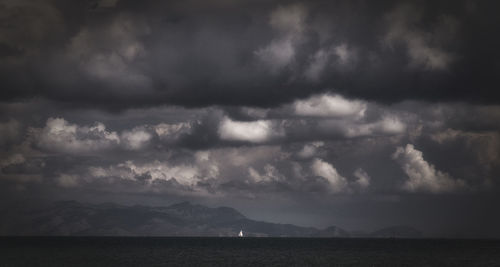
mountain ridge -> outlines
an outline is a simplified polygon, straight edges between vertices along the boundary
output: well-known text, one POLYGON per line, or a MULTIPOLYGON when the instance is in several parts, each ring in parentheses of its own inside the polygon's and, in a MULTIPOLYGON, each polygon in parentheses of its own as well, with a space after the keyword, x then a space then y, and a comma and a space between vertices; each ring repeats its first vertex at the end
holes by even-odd
MULTIPOLYGON (((305 227, 288 224, 275 223, 253 220, 247 217, 234 208, 222 206, 213 208, 188 202, 175 203, 169 206, 146 206, 140 205, 128 206, 112 203, 91 204, 74 201, 58 201, 42 208, 21 212, 19 216, 0 222, 0 235, 29 235, 68 236, 236 236, 241 228, 246 236, 265 237, 357 237, 347 231, 336 226, 331 226, 324 229, 318 229, 314 227, 305 227)), ((364 237, 422 237, 421 233, 412 227, 395 226, 376 231, 372 234, 364 237)))

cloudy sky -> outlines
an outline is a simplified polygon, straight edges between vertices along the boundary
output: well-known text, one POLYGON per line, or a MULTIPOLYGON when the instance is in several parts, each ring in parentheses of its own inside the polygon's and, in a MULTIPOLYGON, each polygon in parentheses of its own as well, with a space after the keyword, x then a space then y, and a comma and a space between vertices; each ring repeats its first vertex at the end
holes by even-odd
POLYGON ((498 86, 500 34, 497 1, 239 1, 217 0, 213 1, 53 0, 1 0, 0 5, 0 189, 3 205, 70 199, 94 203, 113 202, 128 204, 167 205, 183 200, 213 206, 223 205, 235 207, 251 218, 319 227, 334 225, 350 230, 370 230, 390 225, 404 224, 416 227, 434 236, 500 237, 498 205, 500 197, 500 93, 498 86))

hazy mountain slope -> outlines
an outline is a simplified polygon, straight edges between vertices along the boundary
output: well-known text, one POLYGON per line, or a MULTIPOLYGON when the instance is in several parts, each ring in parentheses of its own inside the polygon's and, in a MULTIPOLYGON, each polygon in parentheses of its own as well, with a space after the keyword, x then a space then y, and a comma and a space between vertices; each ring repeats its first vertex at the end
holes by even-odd
MULTIPOLYGON (((79 203, 74 201, 64 201, 51 204, 42 208, 26 210, 11 211, 9 217, 0 220, 0 235, 89 235, 93 236, 110 235, 141 236, 236 236, 241 228, 247 236, 306 237, 349 237, 350 233, 334 225, 322 230, 311 227, 302 227, 290 224, 278 224, 253 220, 248 218, 233 208, 225 207, 212 208, 187 202, 180 203, 164 207, 136 206, 124 206, 111 203, 99 204, 100 205, 79 203)), ((367 237, 421 237, 421 232, 409 227, 399 226, 382 229, 371 234, 367 237)))
POLYGON ((123 206, 109 203, 100 205, 84 204, 72 201, 65 201, 55 203, 40 209, 18 212, 16 216, 11 216, 10 220, 3 220, 0 229, 2 235, 113 235, 168 236, 235 236, 242 228, 246 236, 344 236, 345 231, 324 231, 309 227, 302 227, 289 224, 278 224, 251 220, 236 210, 228 207, 211 208, 184 202, 165 207, 131 206, 123 206))

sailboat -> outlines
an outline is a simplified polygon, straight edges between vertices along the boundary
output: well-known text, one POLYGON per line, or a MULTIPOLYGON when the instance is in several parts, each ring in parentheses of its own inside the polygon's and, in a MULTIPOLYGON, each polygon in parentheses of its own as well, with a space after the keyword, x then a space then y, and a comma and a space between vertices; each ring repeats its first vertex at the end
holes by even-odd
POLYGON ((243 233, 241 229, 238 235, 238 237, 243 237, 243 233))

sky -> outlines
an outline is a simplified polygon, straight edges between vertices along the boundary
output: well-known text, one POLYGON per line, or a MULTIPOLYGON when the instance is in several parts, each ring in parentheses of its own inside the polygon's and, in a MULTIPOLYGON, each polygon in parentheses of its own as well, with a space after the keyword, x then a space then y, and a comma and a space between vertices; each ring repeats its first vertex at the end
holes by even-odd
POLYGON ((2 208, 18 202, 27 207, 41 201, 74 200, 93 203, 112 202, 125 204, 168 205, 182 200, 209 206, 232 206, 252 219, 319 227, 335 225, 348 230, 372 230, 391 225, 411 225, 432 236, 455 237, 500 237, 500 194, 500 92, 498 86, 500 34, 499 1, 283 1, 217 0, 211 1, 99 0, 63 1, 1 0, 0 5, 0 196, 2 208))

